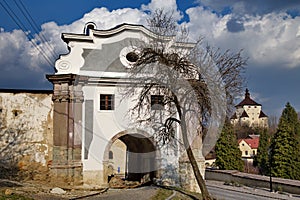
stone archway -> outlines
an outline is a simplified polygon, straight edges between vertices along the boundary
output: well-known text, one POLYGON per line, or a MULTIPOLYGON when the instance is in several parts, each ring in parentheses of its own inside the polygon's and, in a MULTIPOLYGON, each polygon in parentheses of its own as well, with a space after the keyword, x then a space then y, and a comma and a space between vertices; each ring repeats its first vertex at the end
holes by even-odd
POLYGON ((156 144, 152 137, 147 133, 143 131, 137 130, 129 130, 127 131, 123 131, 117 134, 110 140, 105 149, 103 160, 103 173, 104 183, 108 183, 109 179, 112 175, 109 166, 112 166, 112 161, 110 157, 114 143, 120 142, 125 144, 124 154, 125 158, 118 158, 113 154, 115 159, 125 159, 124 166, 125 170, 124 179, 130 181, 137 181, 141 182, 146 181, 153 181, 154 178, 157 178, 158 173, 158 169, 160 157, 160 153, 157 149, 156 144))

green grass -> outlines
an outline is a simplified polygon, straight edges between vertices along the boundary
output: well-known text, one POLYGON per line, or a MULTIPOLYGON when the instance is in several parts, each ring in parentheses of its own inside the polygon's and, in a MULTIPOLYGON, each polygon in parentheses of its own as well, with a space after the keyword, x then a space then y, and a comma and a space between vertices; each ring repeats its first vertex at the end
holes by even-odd
POLYGON ((160 188, 154 197, 152 197, 152 200, 164 200, 173 194, 173 191, 171 190, 160 188))
POLYGON ((31 198, 29 198, 21 195, 15 194, 10 195, 0 194, 0 200, 34 200, 31 198))

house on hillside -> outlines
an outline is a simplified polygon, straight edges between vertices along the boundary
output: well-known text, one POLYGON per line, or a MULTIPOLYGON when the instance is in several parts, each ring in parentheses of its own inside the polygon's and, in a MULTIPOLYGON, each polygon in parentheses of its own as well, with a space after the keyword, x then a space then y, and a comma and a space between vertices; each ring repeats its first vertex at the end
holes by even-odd
POLYGON ((245 97, 240 103, 235 106, 236 110, 232 117, 231 118, 231 123, 234 125, 247 125, 250 127, 262 127, 267 128, 268 126, 268 117, 262 110, 262 105, 254 101, 250 96, 249 90, 247 88, 245 92, 245 97))
POLYGON ((259 146, 259 135, 249 135, 249 137, 244 139, 239 139, 238 142, 239 148, 242 153, 242 156, 243 160, 247 160, 249 162, 253 162, 253 157, 257 154, 257 150, 259 146))

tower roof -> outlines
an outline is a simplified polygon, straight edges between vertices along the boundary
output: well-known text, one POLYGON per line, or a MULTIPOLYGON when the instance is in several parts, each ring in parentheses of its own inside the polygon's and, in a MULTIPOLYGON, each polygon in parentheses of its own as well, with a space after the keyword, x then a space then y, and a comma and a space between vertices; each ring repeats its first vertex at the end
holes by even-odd
POLYGON ((260 111, 259 118, 269 117, 263 112, 263 111, 260 111))
POLYGON ((248 89, 247 88, 245 92, 245 96, 244 100, 243 100, 237 105, 235 106, 238 107, 243 107, 245 105, 254 105, 261 106, 261 104, 259 104, 253 100, 251 99, 250 94, 248 89))
POLYGON ((245 110, 244 110, 241 116, 240 117, 240 118, 244 118, 244 117, 248 118, 249 117, 245 110))

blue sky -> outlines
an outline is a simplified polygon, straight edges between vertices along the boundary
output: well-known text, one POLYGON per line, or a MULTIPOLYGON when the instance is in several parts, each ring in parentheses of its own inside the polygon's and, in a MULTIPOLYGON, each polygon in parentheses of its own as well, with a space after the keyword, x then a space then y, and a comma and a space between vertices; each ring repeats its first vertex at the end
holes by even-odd
POLYGON ((89 21, 94 21, 99 29, 111 28, 121 23, 131 23, 146 24, 145 19, 148 13, 158 8, 163 8, 167 10, 175 10, 175 15, 179 22, 184 24, 189 28, 192 39, 202 35, 208 43, 224 50, 229 49, 236 51, 243 49, 244 57, 249 57, 246 73, 247 81, 246 85, 249 89, 253 98, 259 103, 261 103, 266 114, 270 116, 279 116, 286 103, 290 102, 296 109, 300 111, 300 58, 300 1, 296 0, 263 0, 242 1, 230 0, 225 1, 215 0, 184 0, 180 1, 170 0, 152 0, 144 1, 130 0, 125 1, 103 0, 53 0, 49 1, 31 0, 0 0, 0 88, 51 89, 51 85, 45 78, 45 74, 53 73, 53 65, 59 54, 67 53, 66 45, 60 40, 61 32, 82 33, 84 24, 89 21), (3 6, 7 9, 12 8, 11 16, 15 13, 26 28, 27 34, 30 30, 30 41, 6 12, 3 6), (18 8, 21 1, 39 28, 35 31, 28 23, 18 8), (55 54, 46 51, 46 56, 50 59, 47 63, 34 46, 34 42, 40 49, 54 49, 55 54), (45 40, 41 40, 36 34, 42 35, 45 40))

